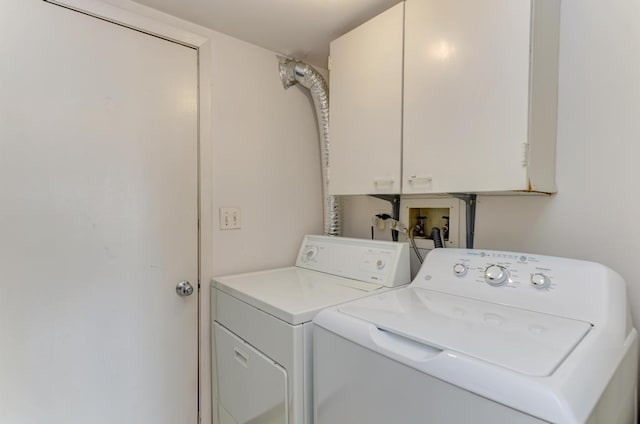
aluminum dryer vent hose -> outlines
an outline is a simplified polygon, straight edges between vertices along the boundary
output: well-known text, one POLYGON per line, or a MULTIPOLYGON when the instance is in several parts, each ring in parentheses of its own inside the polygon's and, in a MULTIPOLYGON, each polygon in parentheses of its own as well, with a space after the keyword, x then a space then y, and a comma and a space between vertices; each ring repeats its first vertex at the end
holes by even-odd
POLYGON ((328 191, 329 139, 329 100, 328 87, 324 78, 311 66, 305 63, 287 58, 278 56, 280 77, 284 87, 286 89, 298 83, 309 90, 315 106, 317 117, 320 140, 322 180, 322 188, 324 211, 324 235, 337 236, 341 235, 340 203, 338 196, 329 196, 328 191))

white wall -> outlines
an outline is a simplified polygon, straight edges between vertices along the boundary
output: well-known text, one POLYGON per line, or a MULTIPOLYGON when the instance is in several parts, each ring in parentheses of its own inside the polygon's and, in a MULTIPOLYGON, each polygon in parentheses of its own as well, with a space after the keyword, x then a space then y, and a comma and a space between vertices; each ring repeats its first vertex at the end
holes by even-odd
MULTIPOLYGON (((363 238, 370 238, 373 215, 383 213, 392 214, 392 208, 390 202, 367 196, 341 196, 343 227, 343 235, 350 237, 363 238)), ((374 229, 374 237, 378 240, 390 240, 392 239, 390 230, 378 230, 374 229)))
POLYGON ((319 145, 314 108, 307 90, 298 86, 285 90, 279 79, 277 61, 274 53, 225 36, 216 36, 213 43, 213 96, 214 184, 214 214, 222 206, 239 206, 242 210, 242 229, 221 231, 214 226, 214 268, 217 275, 292 265, 303 235, 322 232, 322 205, 320 173, 319 145))
MULTIPOLYGON (((557 155, 557 175, 558 193, 552 197, 480 196, 477 207, 475 247, 522 251, 591 260, 603 263, 618 271, 626 279, 636 327, 640 329, 640 269, 637 264, 640 256, 640 200, 638 186, 640 182, 640 27, 640 2, 633 0, 562 0, 557 155)), ((385 206, 384 202, 354 198, 347 201, 345 228, 351 236, 367 237, 373 209, 385 206)))

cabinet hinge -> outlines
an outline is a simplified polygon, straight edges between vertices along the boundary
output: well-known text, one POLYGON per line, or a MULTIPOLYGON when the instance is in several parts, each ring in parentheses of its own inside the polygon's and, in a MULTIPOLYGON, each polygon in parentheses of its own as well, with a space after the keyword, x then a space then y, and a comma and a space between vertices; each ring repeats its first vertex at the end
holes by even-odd
POLYGON ((522 143, 522 167, 526 167, 528 166, 529 156, 529 143, 522 143))
POLYGON ((328 56, 328 70, 331 71, 332 69, 332 60, 331 56, 328 56))

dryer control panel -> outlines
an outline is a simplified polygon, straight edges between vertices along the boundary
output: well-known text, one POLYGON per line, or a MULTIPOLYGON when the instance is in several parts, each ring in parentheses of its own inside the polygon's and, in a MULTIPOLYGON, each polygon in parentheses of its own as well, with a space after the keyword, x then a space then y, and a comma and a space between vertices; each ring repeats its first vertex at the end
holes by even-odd
POLYGON ((603 265, 591 262, 533 254, 500 251, 448 248, 450 249, 435 249, 430 252, 413 282, 412 286, 542 312, 594 322, 595 320, 606 319, 607 312, 603 310, 602 299, 611 296, 625 296, 624 282, 618 274, 603 265))
POLYGON ((307 269, 362 281, 369 282, 391 287, 408 284, 410 280, 409 248, 407 243, 391 242, 329 236, 317 236, 307 235, 304 239, 297 258, 296 266, 307 269))

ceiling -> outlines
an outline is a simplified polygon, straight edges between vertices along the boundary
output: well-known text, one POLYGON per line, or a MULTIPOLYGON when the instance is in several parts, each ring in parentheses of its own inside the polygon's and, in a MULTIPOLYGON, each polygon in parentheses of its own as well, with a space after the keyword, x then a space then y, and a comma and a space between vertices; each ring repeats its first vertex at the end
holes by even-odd
POLYGON ((297 59, 303 60, 313 65, 326 68, 330 42, 336 38, 399 2, 401 0, 179 0, 136 0, 137 2, 181 18, 297 59))

